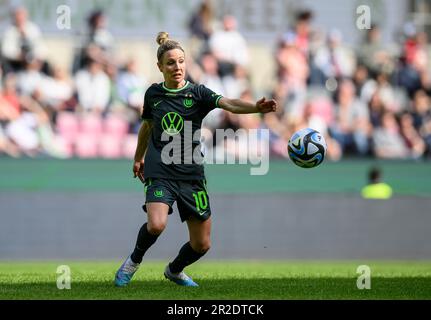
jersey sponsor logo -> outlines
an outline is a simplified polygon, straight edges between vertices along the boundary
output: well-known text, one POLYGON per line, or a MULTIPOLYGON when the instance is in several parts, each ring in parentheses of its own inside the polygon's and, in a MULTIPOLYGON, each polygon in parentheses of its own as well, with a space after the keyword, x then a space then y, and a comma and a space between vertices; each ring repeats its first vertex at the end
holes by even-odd
POLYGON ((159 198, 163 197, 164 193, 163 194, 163 190, 155 190, 154 192, 154 196, 159 198))
POLYGON ((184 124, 184 120, 183 119, 178 113, 174 112, 168 112, 162 119, 161 123, 163 131, 165 132, 169 135, 175 135, 179 133, 180 133, 183 128, 184 124))
POLYGON ((156 102, 153 104, 153 107, 155 108, 163 101, 161 100, 156 102))

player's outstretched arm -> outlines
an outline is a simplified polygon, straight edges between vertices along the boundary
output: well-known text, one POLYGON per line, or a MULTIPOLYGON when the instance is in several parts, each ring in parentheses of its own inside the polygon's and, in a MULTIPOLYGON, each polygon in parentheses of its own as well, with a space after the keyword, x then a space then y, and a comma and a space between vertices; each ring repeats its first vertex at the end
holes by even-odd
POLYGON ((134 158, 133 171, 134 178, 138 177, 144 184, 144 175, 143 168, 144 156, 146 152, 148 145, 149 138, 153 127, 152 121, 144 120, 140 128, 138 135, 138 140, 134 158))
POLYGON ((277 107, 277 102, 273 99, 268 100, 264 97, 259 100, 254 104, 240 99, 230 99, 222 97, 219 102, 219 106, 223 109, 229 111, 233 113, 241 114, 254 113, 265 113, 272 112, 276 111, 277 107))

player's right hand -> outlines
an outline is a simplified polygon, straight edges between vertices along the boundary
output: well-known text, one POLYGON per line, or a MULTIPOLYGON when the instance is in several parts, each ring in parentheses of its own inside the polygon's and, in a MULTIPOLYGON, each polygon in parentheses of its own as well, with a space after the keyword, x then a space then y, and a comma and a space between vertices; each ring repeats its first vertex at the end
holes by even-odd
POLYGON ((133 172, 134 178, 138 177, 142 183, 145 183, 144 172, 144 163, 141 161, 135 161, 133 165, 133 172))

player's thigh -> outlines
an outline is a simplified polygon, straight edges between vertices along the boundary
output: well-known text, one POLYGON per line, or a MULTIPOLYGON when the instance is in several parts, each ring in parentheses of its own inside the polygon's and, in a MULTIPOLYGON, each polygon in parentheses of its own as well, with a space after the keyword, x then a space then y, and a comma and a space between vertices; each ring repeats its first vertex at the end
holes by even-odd
POLYGON ((145 182, 145 186, 146 202, 143 208, 148 214, 148 230, 153 234, 162 232, 167 223, 168 215, 172 213, 172 206, 176 199, 177 191, 175 190, 175 186, 171 181, 164 179, 152 179, 148 178, 145 182))
POLYGON ((161 202, 151 202, 146 204, 148 219, 147 223, 149 232, 154 234, 158 234, 162 232, 165 228, 167 224, 169 209, 170 211, 170 206, 165 203, 161 202))

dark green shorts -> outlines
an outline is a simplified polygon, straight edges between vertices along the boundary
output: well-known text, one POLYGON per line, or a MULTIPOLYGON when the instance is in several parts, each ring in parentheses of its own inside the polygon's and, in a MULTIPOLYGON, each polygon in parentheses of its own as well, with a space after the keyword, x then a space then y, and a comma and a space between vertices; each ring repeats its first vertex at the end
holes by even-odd
MULTIPOLYGON (((174 180, 155 178, 147 178, 145 181, 144 191, 146 195, 146 204, 152 202, 161 202, 170 206, 169 213, 170 215, 173 211, 172 207, 175 201, 177 202, 177 207, 180 214, 181 221, 183 222, 193 216, 200 220, 207 220, 211 214, 209 199, 206 187, 206 180, 174 180)), ((147 212, 146 205, 142 207, 146 213, 147 212)))

